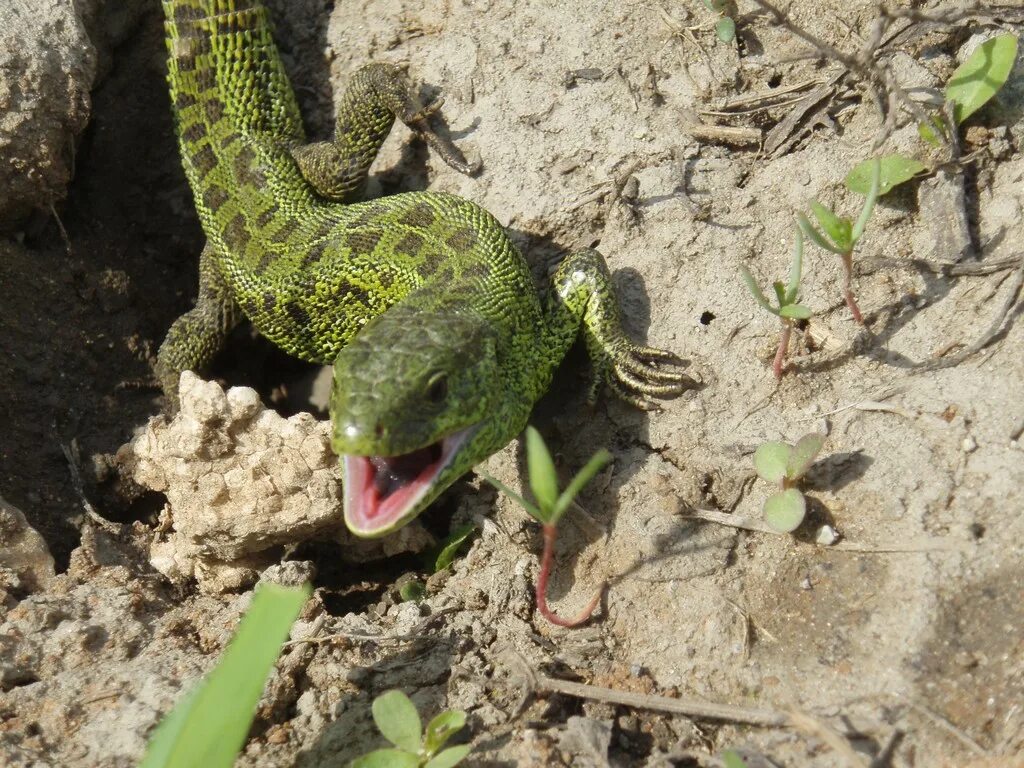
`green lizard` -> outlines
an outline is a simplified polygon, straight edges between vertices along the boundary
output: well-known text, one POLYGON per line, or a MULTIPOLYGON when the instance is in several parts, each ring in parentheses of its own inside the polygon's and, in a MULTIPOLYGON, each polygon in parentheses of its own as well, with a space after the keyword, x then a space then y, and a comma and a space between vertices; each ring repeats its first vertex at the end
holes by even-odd
POLYGON ((471 170, 454 148, 431 131, 426 122, 440 103, 421 107, 401 69, 373 63, 357 71, 340 104, 333 141, 307 143, 296 101, 274 43, 266 11, 257 0, 164 0, 170 88, 182 160, 207 242, 201 257, 197 305, 173 324, 158 354, 157 374, 173 409, 181 370, 202 370, 243 315, 274 344, 304 360, 333 364, 332 447, 342 460, 346 525, 359 536, 380 536, 410 521, 456 479, 518 435, 571 344, 581 332, 595 369, 591 400, 601 383, 637 407, 649 407, 647 397, 675 396, 692 383, 670 352, 635 345, 624 335, 607 265, 597 250, 574 251, 560 263, 542 301, 523 257, 491 214, 471 202, 448 194, 416 192, 357 203, 370 165, 397 117, 421 135, 444 160, 465 173, 471 170))

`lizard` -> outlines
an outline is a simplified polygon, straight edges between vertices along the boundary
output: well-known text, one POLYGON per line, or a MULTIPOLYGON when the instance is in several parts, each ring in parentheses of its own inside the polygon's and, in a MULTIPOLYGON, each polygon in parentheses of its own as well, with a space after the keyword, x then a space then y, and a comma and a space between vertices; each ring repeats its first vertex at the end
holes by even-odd
POLYGON ((179 376, 183 370, 203 371, 235 325, 247 318, 269 341, 303 360, 334 366, 330 399, 331 445, 341 464, 346 527, 360 537, 379 537, 411 521, 454 481, 518 436, 572 344, 582 334, 594 372, 588 398, 592 403, 602 385, 639 408, 654 408, 653 398, 673 397, 694 385, 675 353, 633 343, 622 328, 621 313, 604 256, 589 247, 567 254, 539 291, 524 257, 495 217, 469 200, 440 192, 416 191, 361 201, 371 162, 397 119, 406 124, 449 164, 465 174, 475 169, 428 124, 442 100, 422 105, 406 72, 393 64, 369 63, 355 72, 339 103, 332 140, 309 141, 263 5, 256 0, 164 0, 168 79, 179 150, 206 242, 199 260, 199 287, 195 307, 173 322, 159 350, 154 368, 172 411, 176 407, 179 376))

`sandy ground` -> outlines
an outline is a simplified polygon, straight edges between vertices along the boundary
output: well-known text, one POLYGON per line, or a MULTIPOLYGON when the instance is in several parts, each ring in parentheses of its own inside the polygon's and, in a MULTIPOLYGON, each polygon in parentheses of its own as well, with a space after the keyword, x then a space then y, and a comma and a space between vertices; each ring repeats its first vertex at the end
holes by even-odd
MULTIPOLYGON (((993 344, 957 366, 921 373, 917 363, 959 351, 986 332, 1014 286, 1013 270, 959 278, 912 267, 910 260, 951 261, 959 243, 950 178, 914 182, 881 200, 857 255, 856 292, 868 323, 858 328, 841 298, 839 259, 808 247, 802 295, 815 314, 794 336, 792 365, 780 384, 770 374, 779 322, 756 307, 737 276, 744 264, 766 285, 788 269, 794 214, 813 196, 852 216, 860 202, 840 184, 847 170, 870 153, 883 121, 864 84, 824 57, 808 58, 792 34, 740 2, 740 46, 717 43, 701 3, 652 4, 371 0, 352 3, 272 2, 280 42, 313 133, 329 131, 332 105, 355 67, 373 59, 407 63, 416 77, 446 95, 445 116, 454 140, 485 163, 477 178, 460 177, 397 127, 378 160, 371 195, 427 188, 473 198, 505 222, 541 277, 560 254, 584 244, 599 247, 613 268, 631 333, 686 357, 705 385, 648 415, 607 399, 587 408, 585 355, 573 355, 534 416, 567 478, 600 445, 616 457, 564 523, 550 599, 560 612, 574 613, 603 581, 609 587, 595 622, 572 632, 551 627, 532 610, 540 534, 519 509, 474 478, 455 485, 423 522, 435 537, 468 520, 481 527, 468 554, 430 582, 425 603, 398 603, 393 584, 420 564, 413 554, 347 566, 329 540, 300 545, 267 579, 314 573, 316 591, 292 638, 337 637, 290 645, 270 683, 240 766, 334 766, 379 745, 368 714, 372 697, 394 686, 408 691, 426 715, 451 706, 469 712, 470 765, 712 766, 723 748, 737 748, 754 765, 1024 766, 1024 446, 1024 329, 1017 306, 993 344), (664 714, 525 689, 523 669, 632 692, 806 713, 853 747, 838 753, 821 727, 774 728, 664 714), (761 442, 828 430, 827 446, 805 481, 812 514, 794 537, 747 530, 771 489, 753 476, 752 453, 761 442), (739 146, 695 138, 695 120, 758 129, 765 142, 739 146), (719 118, 729 101, 799 85, 779 106, 719 118), (842 534, 835 547, 814 542, 825 523, 842 534), (730 525, 699 518, 710 509, 730 525)), ((93 120, 78 145, 75 179, 60 210, 72 253, 49 216, 0 241, 0 272, 5 291, 2 368, 11 396, 4 406, 0 492, 45 538, 60 574, 35 585, 9 578, 0 630, 0 761, 6 765, 125 766, 137 763, 154 723, 217 658, 250 594, 204 594, 191 579, 170 584, 148 562, 165 496, 126 489, 107 459, 160 409, 155 393, 135 386, 172 318, 189 305, 201 238, 176 159, 163 86, 159 9, 150 8, 117 48, 92 98, 93 120), (78 447, 85 495, 108 523, 86 517, 61 445, 78 447)), ((1005 99, 980 115, 964 151, 977 153, 966 178, 969 230, 986 264, 1019 256, 1024 202, 1020 63, 1005 99)), ((308 407, 304 393, 317 375, 242 332, 214 372, 229 384, 251 386, 286 415, 308 407)), ((881 55, 907 87, 941 86, 971 35, 995 27, 972 21, 898 37, 881 55)), ((873 2, 804 2, 791 20, 844 51, 856 52, 876 11, 873 2)), ((517 484, 522 453, 515 443, 488 461, 488 472, 517 484)), ((920 151, 912 123, 889 137, 883 151, 920 151)))

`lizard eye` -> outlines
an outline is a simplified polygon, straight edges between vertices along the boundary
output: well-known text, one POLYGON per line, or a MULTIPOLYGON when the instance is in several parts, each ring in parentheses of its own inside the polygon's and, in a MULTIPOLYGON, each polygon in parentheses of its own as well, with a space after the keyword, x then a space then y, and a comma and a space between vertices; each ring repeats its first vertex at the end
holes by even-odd
POLYGON ((447 374, 443 372, 439 372, 432 375, 428 382, 426 393, 428 400, 435 404, 440 404, 446 399, 448 392, 448 387, 447 374))

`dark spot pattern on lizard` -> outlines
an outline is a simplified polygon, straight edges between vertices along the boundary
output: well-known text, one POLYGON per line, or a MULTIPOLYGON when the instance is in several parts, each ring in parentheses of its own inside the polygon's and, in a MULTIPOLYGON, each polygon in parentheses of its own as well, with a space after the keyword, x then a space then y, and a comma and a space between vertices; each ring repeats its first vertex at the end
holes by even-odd
POLYGON ((424 229, 430 228, 436 220, 436 216, 430 205, 424 202, 419 202, 412 206, 403 216, 398 219, 400 223, 413 227, 424 229))

